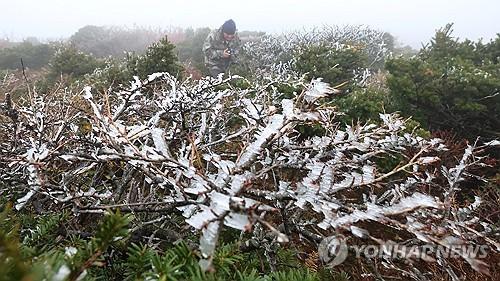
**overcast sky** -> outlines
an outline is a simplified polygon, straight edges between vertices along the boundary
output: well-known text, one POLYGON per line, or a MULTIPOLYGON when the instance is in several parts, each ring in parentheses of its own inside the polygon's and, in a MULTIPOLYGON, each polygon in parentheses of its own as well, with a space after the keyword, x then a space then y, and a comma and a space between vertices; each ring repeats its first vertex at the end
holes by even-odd
POLYGON ((212 1, 192 0, 176 1, 156 0, 0 0, 0 36, 18 40, 31 36, 42 38, 59 39, 69 36, 85 25, 109 25, 157 27, 166 28, 170 26, 191 27, 219 27, 227 18, 234 18, 239 30, 256 30, 276 33, 326 24, 334 25, 355 24, 365 24, 377 29, 390 32, 397 37, 399 41, 419 48, 422 42, 427 42, 438 28, 450 22, 454 22, 454 34, 461 38, 477 39, 482 38, 488 40, 500 33, 500 0, 323 0, 302 0, 298 1, 272 0, 255 0, 251 1, 223 0, 212 1))

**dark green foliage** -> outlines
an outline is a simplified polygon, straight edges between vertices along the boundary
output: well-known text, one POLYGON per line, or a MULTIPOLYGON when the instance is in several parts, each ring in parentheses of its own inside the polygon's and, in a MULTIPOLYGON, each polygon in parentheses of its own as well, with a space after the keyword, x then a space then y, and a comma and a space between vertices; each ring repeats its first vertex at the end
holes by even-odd
POLYGON ((28 41, 23 42, 15 45, 8 48, 0 49, 0 69, 22 69, 21 58, 23 61, 23 63, 26 68, 35 69, 39 69, 42 67, 47 65, 54 54, 55 50, 52 44, 38 44, 28 41))
MULTIPOLYGON (((23 239, 23 245, 29 247, 33 247, 42 251, 55 245, 51 242, 55 240, 58 229, 62 221, 63 221, 67 218, 68 214, 64 212, 57 214, 49 214, 37 217, 32 217, 36 220, 32 224, 33 229, 26 233, 23 239)), ((24 221, 23 225, 29 229, 31 225, 27 225, 24 221)))
POLYGON ((152 262, 153 274, 151 275, 155 278, 158 278, 158 280, 179 280, 178 278, 180 277, 182 272, 179 269, 183 266, 180 264, 176 264, 175 261, 176 261, 175 257, 171 257, 167 255, 164 256, 154 255, 151 262, 152 262))
POLYGON ((129 231, 127 227, 129 223, 132 219, 132 216, 128 215, 123 216, 118 213, 116 214, 110 214, 106 216, 103 222, 98 229, 96 233, 94 238, 93 243, 97 248, 104 250, 110 245, 115 242, 117 238, 123 239, 127 236, 129 231))
POLYGON ((118 214, 110 214, 104 217, 95 234, 89 241, 80 240, 70 236, 62 243, 69 246, 63 248, 54 237, 58 234, 57 226, 68 218, 66 214, 45 215, 33 224, 24 218, 31 214, 13 214, 8 204, 0 215, 0 248, 2 253, 0 257, 0 280, 51 280, 55 276, 65 271, 66 280, 76 280, 82 273, 92 275, 92 269, 106 252, 109 247, 118 243, 128 235, 128 227, 131 217, 118 214), (23 225, 20 221, 24 221, 28 225, 23 225), (72 249, 72 253, 68 253, 67 249, 72 249), (19 243, 20 239, 23 239, 23 244, 19 243), (19 220, 18 216, 23 218, 19 220))
POLYGON ((128 257, 125 263, 125 275, 128 277, 124 280, 140 280, 145 278, 145 274, 151 267, 151 262, 153 257, 155 253, 149 247, 142 245, 132 244, 129 248, 128 253, 128 257))
POLYGON ((292 270, 279 272, 275 272, 270 275, 272 279, 272 280, 281 281, 320 281, 319 277, 317 275, 306 270, 297 270, 292 270))
POLYGON ((323 45, 313 45, 304 47, 297 52, 296 57, 297 60, 295 66, 296 70, 301 73, 307 73, 308 79, 322 77, 324 81, 334 85, 340 84, 344 82, 351 82, 354 77, 353 71, 358 70, 366 65, 366 60, 362 52, 353 47, 333 48, 331 46, 323 45))
POLYGON ((56 77, 60 75, 68 75, 74 78, 80 77, 86 74, 92 73, 95 69, 103 65, 103 64, 94 57, 88 54, 83 53, 73 46, 63 45, 58 49, 53 58, 50 64, 51 68, 51 75, 56 77))
POLYGON ((243 259, 242 255, 237 252, 239 252, 235 244, 227 244, 220 247, 214 260, 215 267, 219 269, 221 273, 227 276, 231 276, 234 272, 238 270, 240 264, 243 259))
POLYGON ((339 97, 333 100, 333 102, 344 115, 340 117, 340 120, 347 124, 355 123, 358 121, 368 121, 377 122, 380 120, 379 113, 390 110, 390 101, 388 93, 383 89, 378 89, 369 87, 369 88, 356 89, 355 91, 344 96, 339 97))
POLYGON ((380 172, 387 173, 391 171, 395 168, 403 161, 403 157, 399 155, 382 155, 378 158, 376 158, 375 162, 380 172))
POLYGON ((303 125, 299 125, 295 126, 295 130, 299 131, 300 136, 301 141, 302 140, 314 137, 315 136, 322 136, 326 133, 324 129, 321 125, 312 123, 313 124, 303 125))
POLYGON ((28 274, 29 268, 24 262, 23 264, 22 256, 19 247, 19 240, 18 223, 16 219, 10 215, 11 209, 11 205, 9 204, 3 206, 3 210, 0 214, 0 280, 9 280, 7 276, 11 276, 12 280, 16 279, 21 280, 24 275, 28 274))
MULTIPOLYGON (((339 118, 342 124, 355 124, 358 122, 381 123, 380 113, 393 112, 398 110, 397 106, 391 98, 391 96, 387 89, 368 86, 367 88, 359 88, 347 95, 336 98, 332 100, 332 103, 337 106, 339 111, 343 114, 339 118)), ((430 132, 421 127, 420 123, 410 118, 405 125, 407 133, 415 133, 419 136, 424 137, 430 137, 430 132)))
POLYGON ((174 52, 175 46, 169 42, 167 37, 163 37, 159 42, 154 43, 150 46, 148 48, 145 54, 141 56, 128 56, 128 66, 132 71, 134 75, 138 75, 142 79, 146 78, 149 75, 158 72, 167 72, 175 76, 179 76, 182 69, 174 52))
MULTIPOLYGON (((38 245, 31 247, 20 242, 21 237, 20 232, 24 232, 21 221, 11 209, 11 204, 7 203, 0 214, 0 280, 12 281, 25 280, 46 280, 56 275, 56 269, 60 267, 63 261, 63 257, 61 253, 49 248, 53 241, 37 241, 38 245), (40 250, 35 248, 40 246, 40 250), (42 248, 46 250, 41 251, 42 248)), ((42 234, 46 238, 55 233, 49 229, 54 225, 57 220, 56 216, 48 216, 37 224, 34 233, 31 237, 25 235, 25 240, 28 241, 33 237, 42 238, 42 234)))
POLYGON ((280 83, 280 84, 275 85, 277 91, 283 94, 283 99, 291 99, 295 98, 299 93, 300 95, 300 89, 297 87, 292 86, 294 85, 280 83))
POLYGON ((238 89, 249 89, 249 91, 251 87, 251 83, 248 80, 244 79, 236 79, 229 81, 228 85, 229 84, 232 87, 238 89))
POLYGON ((86 241, 79 245, 70 245, 76 248, 76 253, 74 256, 66 255, 66 262, 71 271, 68 278, 70 280, 76 280, 80 275, 90 271, 90 275, 98 274, 102 270, 92 270, 95 265, 103 264, 104 258, 106 258, 106 251, 112 246, 117 246, 123 240, 128 238, 129 231, 128 226, 133 217, 129 215, 122 215, 119 213, 108 213, 103 219, 93 237, 88 242, 86 241))
POLYGON ((311 280, 330 280, 332 275, 326 271, 320 275, 307 270, 297 269, 290 270, 290 266, 302 267, 292 250, 278 250, 277 259, 280 265, 279 271, 273 273, 259 272, 263 254, 240 253, 237 243, 225 244, 219 248, 214 259, 215 272, 203 272, 198 265, 199 257, 196 250, 189 248, 185 243, 181 242, 166 248, 164 252, 144 245, 132 244, 125 248, 122 242, 128 239, 128 225, 132 218, 131 216, 123 216, 118 213, 105 215, 90 240, 84 240, 74 236, 65 237, 60 243, 44 243, 38 240, 43 238, 47 240, 58 232, 56 225, 63 224, 68 218, 67 213, 42 216, 40 220, 31 220, 28 213, 24 215, 12 213, 8 205, 0 215, 0 248, 3 252, 0 256, 0 280, 51 280, 57 275, 67 277, 62 280, 75 280, 84 273, 86 280, 168 280, 189 281, 193 280, 248 281, 311 280), (24 227, 34 228, 36 232, 21 237, 20 232, 31 233, 24 227), (19 238, 30 243, 31 247, 20 243, 19 238), (24 218, 19 221, 18 216, 24 218))
POLYGON ((255 270, 250 270, 252 271, 242 273, 238 271, 235 280, 242 281, 265 281, 267 280, 265 277, 259 276, 258 272, 254 269, 255 270))
POLYGON ((412 116, 426 127, 432 130, 453 130, 465 137, 475 138, 476 135, 491 136, 498 135, 500 115, 500 65, 495 57, 498 53, 499 38, 485 45, 480 42, 476 43, 467 40, 461 42, 451 36, 451 24, 437 32, 430 45, 423 49, 418 56, 411 58, 396 58, 389 61, 386 66, 390 74, 387 80, 396 109, 408 116, 412 116))

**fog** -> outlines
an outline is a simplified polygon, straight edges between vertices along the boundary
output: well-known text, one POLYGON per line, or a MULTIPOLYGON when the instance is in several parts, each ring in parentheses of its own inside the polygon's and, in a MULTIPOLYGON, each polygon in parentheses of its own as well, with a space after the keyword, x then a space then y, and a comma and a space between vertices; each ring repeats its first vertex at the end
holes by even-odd
POLYGON ((57 0, 1 0, 0 29, 0 37, 18 40, 31 36, 46 39, 61 39, 69 36, 85 25, 115 25, 131 27, 136 26, 157 28, 182 27, 218 27, 225 19, 234 18, 240 30, 251 30, 278 33, 286 31, 324 25, 364 24, 390 33, 397 37, 398 41, 416 48, 420 47, 422 42, 427 42, 437 29, 450 22, 454 22, 454 35, 463 38, 488 40, 500 31, 500 22, 497 18, 500 7, 500 0, 441 0, 424 0, 416 1, 386 0, 321 1, 317 0, 301 1, 285 1, 281 0, 267 1, 260 0, 248 1, 225 0, 213 1, 118 0, 91 0, 79 1, 57 0))

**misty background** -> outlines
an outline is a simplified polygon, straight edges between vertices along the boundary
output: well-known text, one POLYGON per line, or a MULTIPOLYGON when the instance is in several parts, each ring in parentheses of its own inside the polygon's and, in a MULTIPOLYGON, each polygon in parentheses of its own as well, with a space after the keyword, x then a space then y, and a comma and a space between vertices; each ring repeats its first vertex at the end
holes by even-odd
POLYGON ((80 1, 48 0, 44 1, 26 0, 8 1, 2 0, 0 22, 0 38, 7 38, 12 41, 21 41, 29 37, 34 37, 44 40, 58 40, 67 38, 86 25, 132 27, 137 26, 150 28, 169 29, 174 27, 193 28, 207 27, 216 28, 229 18, 233 18, 236 22, 239 30, 263 31, 269 33, 277 33, 323 25, 355 25, 362 24, 391 33, 402 45, 409 45, 414 48, 420 48, 422 43, 428 42, 437 29, 449 23, 454 23, 454 33, 456 37, 477 40, 481 38, 487 41, 494 37, 500 30, 500 22, 497 18, 500 7, 500 1, 493 0, 459 1, 445 0, 440 1, 432 0, 410 1, 388 0, 321 1, 317 0, 303 1, 231 1, 227 0, 215 1, 201 1, 197 0, 177 1, 148 0, 144 1, 122 0, 94 0, 80 1))

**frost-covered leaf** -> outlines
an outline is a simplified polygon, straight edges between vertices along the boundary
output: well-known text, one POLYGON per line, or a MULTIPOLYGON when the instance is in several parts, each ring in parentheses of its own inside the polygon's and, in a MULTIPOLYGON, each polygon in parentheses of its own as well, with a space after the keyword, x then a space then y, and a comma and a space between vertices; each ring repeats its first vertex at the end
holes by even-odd
POLYGON ((218 237, 220 229, 219 228, 219 224, 218 220, 213 222, 210 222, 207 226, 202 229, 202 235, 200 239, 200 249, 202 257, 199 263, 202 270, 207 270, 211 267, 211 263, 213 256, 215 252, 215 248, 217 244, 218 237))
POLYGON ((312 81, 309 88, 307 90, 304 97, 306 101, 310 102, 314 101, 319 98, 326 97, 328 97, 330 94, 337 93, 336 89, 331 88, 328 83, 322 82, 322 78, 319 78, 312 81))
POLYGON ((420 157, 418 160, 418 162, 421 164, 425 164, 423 165, 428 164, 434 163, 441 160, 440 159, 439 157, 420 157))
POLYGON ((262 150, 262 146, 268 141, 269 141, 271 137, 278 133, 282 127, 284 123, 284 116, 279 114, 274 114, 276 115, 271 116, 269 121, 266 127, 261 131, 257 137, 257 139, 253 142, 244 150, 236 165, 241 167, 250 164, 251 161, 260 154, 262 150))

